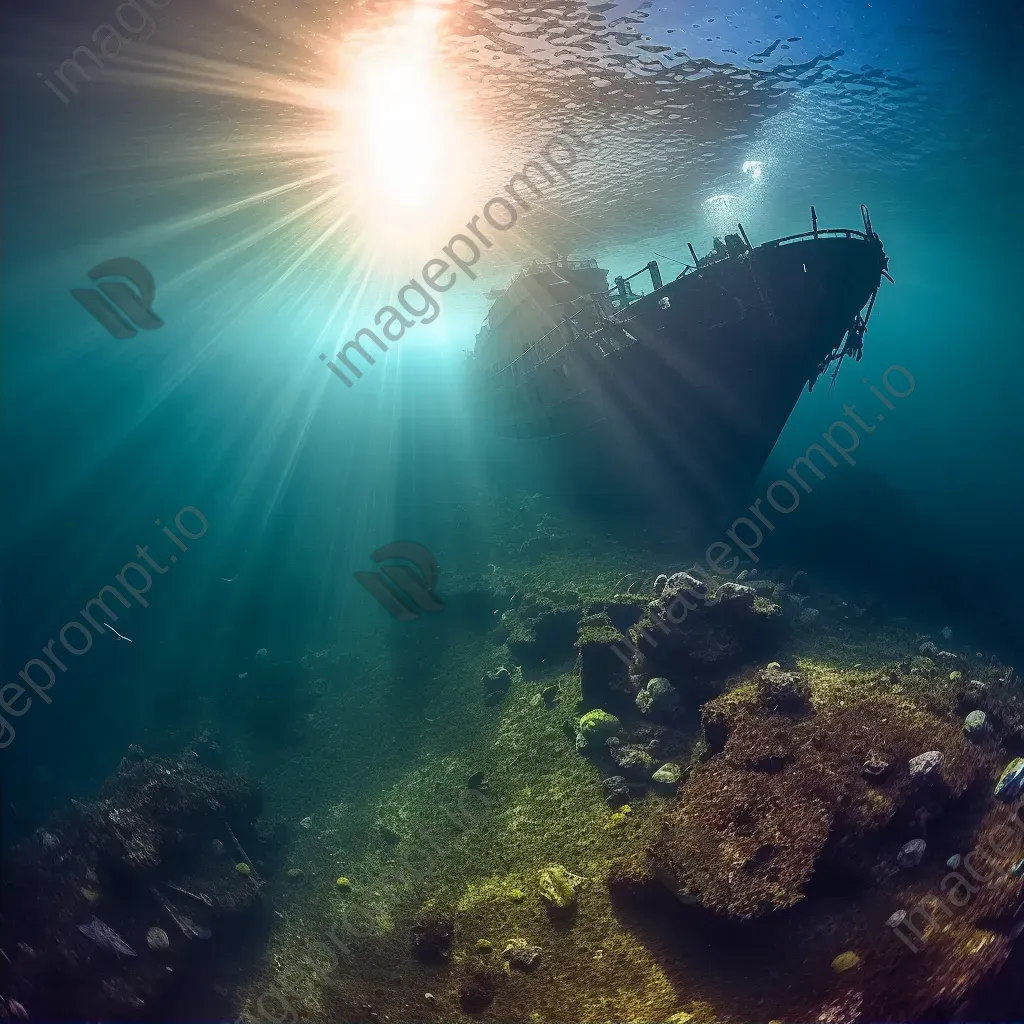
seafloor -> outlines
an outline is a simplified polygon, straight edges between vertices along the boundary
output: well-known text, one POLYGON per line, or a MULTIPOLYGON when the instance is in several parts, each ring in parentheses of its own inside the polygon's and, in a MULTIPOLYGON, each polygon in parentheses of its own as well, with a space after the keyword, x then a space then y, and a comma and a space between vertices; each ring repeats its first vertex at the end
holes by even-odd
MULTIPOLYGON (((639 641, 648 663, 628 669, 607 648, 651 603, 657 579, 693 563, 561 533, 550 515, 528 502, 516 511, 527 537, 481 576, 446 577, 447 611, 427 625, 402 667, 405 695, 367 680, 346 698, 352 711, 329 722, 273 785, 295 792, 290 818, 308 815, 272 888, 281 920, 271 935, 261 973, 245 987, 244 1020, 474 1020, 588 1022, 921 1019, 969 1011, 972 994, 995 1013, 1024 1008, 1019 962, 1007 964, 1024 894, 1013 869, 1024 855, 1024 828, 1005 832, 985 881, 944 899, 951 912, 911 918, 924 938, 902 943, 885 921, 951 889, 949 857, 966 854, 1011 820, 1013 807, 991 798, 995 781, 1010 758, 1024 753, 1024 693, 1011 669, 938 633, 928 637, 869 596, 825 594, 804 577, 749 565, 757 592, 699 608, 655 648, 639 641), (580 714, 595 708, 614 711, 624 729, 616 763, 599 733, 589 749, 576 749, 580 714), (653 676, 669 678, 674 706, 637 709, 637 688, 653 676), (375 718, 393 723, 386 745, 358 725, 375 700, 388 702, 375 718), (912 780, 911 759, 937 749, 943 757, 933 779, 912 780), (897 866, 899 850, 916 837, 926 841, 925 860, 912 870, 897 866), (682 785, 651 788, 650 773, 666 761, 681 766, 682 785), (975 740, 964 736, 965 714, 985 709, 988 729, 975 740), (602 778, 625 776, 629 797, 609 800, 602 778), (877 779, 863 771, 870 760, 890 765, 877 779)), ((343 685, 349 673, 343 658, 314 653, 317 674, 343 685)))
MULTIPOLYGON (((1024 817, 1020 800, 994 798, 997 778, 1024 749, 1024 689, 1011 668, 959 640, 955 623, 910 623, 874 595, 833 593, 798 568, 755 565, 703 585, 683 575, 678 543, 627 545, 567 528, 536 497, 495 510, 495 535, 510 538, 481 572, 442 566, 443 613, 393 624, 382 611, 379 637, 348 636, 335 648, 308 651, 300 664, 262 667, 281 681, 272 702, 247 709, 275 739, 276 769, 261 780, 264 819, 284 819, 288 830, 249 826, 257 793, 199 765, 130 755, 99 809, 48 826, 10 885, 40 889, 37 873, 82 835, 77 881, 65 855, 46 941, 89 947, 72 926, 92 914, 116 928, 138 955, 92 959, 77 946, 75 983, 110 1020, 188 1014, 203 985, 243 1021, 349 1021, 686 1022, 1010 1019, 1024 1007, 1020 935, 1024 900, 1024 817), (133 873, 178 902, 168 949, 150 947, 133 873), (202 838, 204 806, 241 824, 226 837, 202 838), (173 777, 158 813, 147 809, 147 772, 173 777), (210 950, 210 977, 196 973, 196 956, 166 961, 182 948, 210 950), (201 841, 181 846, 176 816, 186 814, 201 841), (609 647, 628 638, 641 653, 623 661, 609 647), (965 730, 966 715, 977 710, 986 720, 965 730), (180 972, 171 991, 161 962, 180 972)), ((7 994, 28 1007, 41 969, 26 955, 14 963, 7 994)), ((192 744, 193 757, 247 771, 224 736, 192 744)), ((39 903, 19 927, 42 929, 39 903)), ((1002 795, 1019 796, 1024 764, 1002 795)))

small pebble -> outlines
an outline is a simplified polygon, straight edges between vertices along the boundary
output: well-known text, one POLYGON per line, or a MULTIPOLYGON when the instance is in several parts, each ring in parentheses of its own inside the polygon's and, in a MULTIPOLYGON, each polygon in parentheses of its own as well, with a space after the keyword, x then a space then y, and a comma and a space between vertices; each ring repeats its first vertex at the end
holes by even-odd
POLYGON ((947 859, 946 866, 952 870, 956 870, 961 866, 962 858, 960 854, 956 854, 947 859))
POLYGON ((151 927, 146 934, 146 941, 149 948, 154 951, 164 951, 170 948, 169 938, 165 930, 159 927, 151 927))
POLYGON ((936 770, 942 762, 943 756, 941 752, 933 750, 921 754, 911 759, 909 763, 911 781, 922 781, 930 777, 936 770))
POLYGON ((899 928, 906 920, 909 914, 904 910, 898 910, 889 917, 885 923, 886 927, 894 929, 899 928))
POLYGON ((261 659, 267 657, 268 653, 267 648, 261 648, 257 650, 256 655, 255 655, 257 659, 261 659))
POLYGON ((923 839, 918 838, 910 841, 901 848, 896 859, 900 867, 907 869, 911 869, 917 867, 923 860, 927 845, 923 839))
POLYGON ((886 774, 890 768, 890 763, 876 756, 872 756, 863 764, 862 773, 869 778, 880 778, 886 774))
POLYGON ((852 951, 848 951, 838 955, 832 962, 831 967, 838 973, 842 973, 857 968, 861 962, 859 955, 852 951))
POLYGON ((433 993, 427 991, 424 995, 424 1000, 428 1003, 433 1003, 437 1000, 433 993))
POLYGON ((994 793, 996 798, 1007 803, 1011 802, 1024 791, 1024 758, 1016 758, 1008 764, 997 783, 994 793))
POLYGON ((313 826, 313 821, 311 817, 307 816, 299 822, 300 827, 305 829, 309 829, 313 826))
POLYGON ((966 735, 972 738, 979 738, 985 735, 988 730, 987 716, 983 711, 977 710, 967 715, 964 725, 964 731, 966 735))

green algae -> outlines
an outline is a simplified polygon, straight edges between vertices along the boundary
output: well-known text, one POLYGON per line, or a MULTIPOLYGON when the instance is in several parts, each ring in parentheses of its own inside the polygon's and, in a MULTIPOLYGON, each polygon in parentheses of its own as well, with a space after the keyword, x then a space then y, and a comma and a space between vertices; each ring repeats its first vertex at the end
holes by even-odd
MULTIPOLYGON (((385 644, 357 698, 340 696, 329 727, 278 782, 281 804, 290 808, 300 790, 316 822, 310 832, 298 831, 291 857, 316 884, 290 888, 258 977, 250 985, 243 1015, 250 1021, 268 1019, 258 1000, 272 989, 286 994, 297 1019, 323 1024, 337 1019, 361 1019, 363 1003, 396 1022, 424 1019, 423 992, 435 995, 431 1018, 468 1021, 458 1002, 458 986, 468 966, 517 939, 545 950, 536 974, 503 976, 492 1014, 499 1020, 594 1022, 716 1019, 716 980, 648 944, 636 922, 615 905, 609 884, 621 874, 640 879, 646 869, 644 846, 657 832, 666 802, 650 797, 613 812, 605 807, 598 769, 579 756, 564 729, 574 730, 582 687, 570 664, 583 643, 610 644, 623 637, 603 608, 617 604, 644 610, 649 597, 642 595, 659 571, 654 560, 605 549, 592 555, 563 549, 531 554, 531 564, 495 567, 488 581, 473 586, 494 596, 490 636, 437 624, 439 638, 395 662, 385 644), (500 706, 487 706, 480 680, 495 664, 517 664, 512 648, 538 644, 545 623, 562 615, 579 617, 578 639, 565 645, 564 662, 539 663, 534 672, 516 673, 500 706), (455 921, 451 966, 429 969, 412 960, 408 930, 412 921, 425 909, 455 921), (555 864, 576 877, 576 915, 569 928, 551 917, 540 890, 540 875, 555 864), (466 779, 482 770, 489 782, 484 803, 463 796, 466 779), (343 900, 330 898, 330 882, 341 873, 360 881, 356 890, 343 900), (396 676, 416 686, 413 708, 392 695, 396 676), (561 699, 550 707, 541 694, 555 686, 561 699), (339 934, 351 950, 346 956, 329 938, 339 934), (625 570, 632 571, 631 593, 622 593, 625 570)), ((860 694, 883 693, 904 699, 907 708, 948 700, 931 679, 893 673, 890 666, 915 654, 909 634, 805 631, 773 655, 806 674, 815 706, 841 706, 860 694)), ((735 700, 754 699, 754 686, 738 677, 728 684, 735 700)), ((758 596, 754 606, 765 615, 780 615, 777 606, 758 596)))

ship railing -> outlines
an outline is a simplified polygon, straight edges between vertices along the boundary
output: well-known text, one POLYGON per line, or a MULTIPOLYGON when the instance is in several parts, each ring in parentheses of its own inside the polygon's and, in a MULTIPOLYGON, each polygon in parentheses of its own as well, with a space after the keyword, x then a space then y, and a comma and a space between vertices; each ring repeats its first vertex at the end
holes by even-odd
POLYGON ((558 268, 574 270, 591 269, 598 269, 597 259, 587 258, 585 259, 570 259, 532 264, 519 270, 509 283, 509 288, 523 277, 544 269, 558 268))
POLYGON ((817 229, 769 241, 761 244, 761 248, 777 247, 785 244, 808 239, 815 239, 825 236, 841 236, 847 238, 858 238, 870 241, 871 237, 861 231, 854 229, 840 228, 838 229, 817 229))

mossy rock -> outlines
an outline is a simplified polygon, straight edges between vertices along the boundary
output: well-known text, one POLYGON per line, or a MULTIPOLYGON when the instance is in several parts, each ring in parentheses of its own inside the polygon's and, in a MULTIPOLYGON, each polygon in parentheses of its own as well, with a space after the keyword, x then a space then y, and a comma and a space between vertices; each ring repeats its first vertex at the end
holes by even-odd
POLYGON ((580 880, 575 876, 571 875, 565 867, 559 864, 552 864, 540 871, 538 879, 541 895, 550 910, 558 912, 566 912, 575 907, 577 902, 576 886, 580 880))
POLYGON ((594 750, 603 745, 608 738, 618 735, 622 730, 622 725, 617 717, 601 709, 595 709, 585 713, 577 722, 577 746, 583 749, 594 750))

